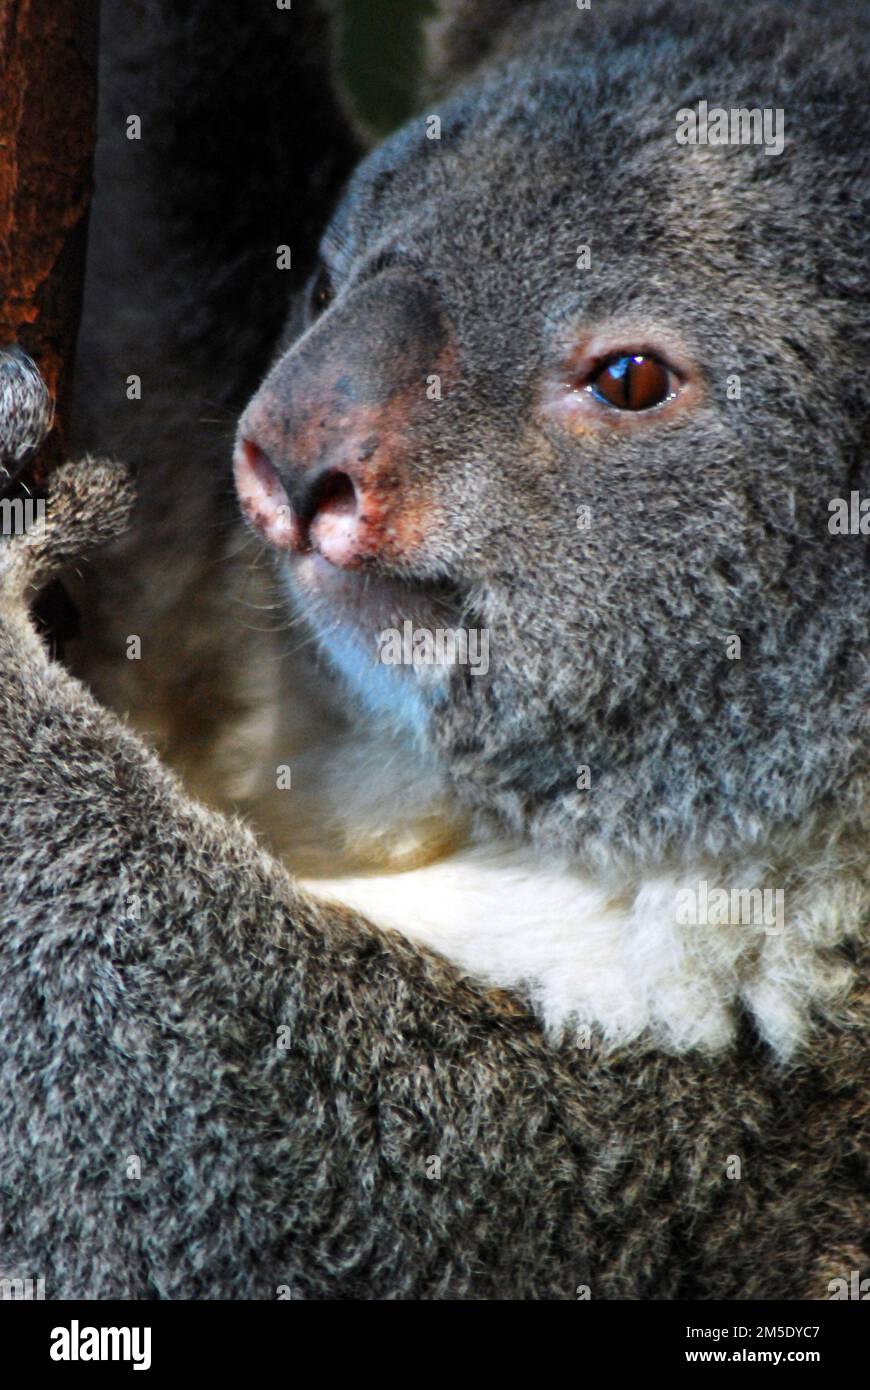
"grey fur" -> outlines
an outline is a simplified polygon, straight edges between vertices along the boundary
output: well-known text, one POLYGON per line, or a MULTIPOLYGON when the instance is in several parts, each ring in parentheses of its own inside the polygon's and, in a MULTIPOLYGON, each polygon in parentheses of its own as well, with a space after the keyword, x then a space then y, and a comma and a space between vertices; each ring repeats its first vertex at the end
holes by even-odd
POLYGON ((0 438, 0 486, 4 483, 34 455, 51 429, 53 418, 53 407, 48 391, 33 361, 20 348, 12 347, 0 351, 0 420, 2 427, 0 438))
MULTIPOLYGON (((827 1282, 861 1259, 867 1238, 867 960, 850 1011, 785 1075, 748 1036, 725 1059, 668 1058, 645 1047, 618 1057, 545 1043, 533 1018, 508 996, 462 983, 447 964, 350 916, 318 909, 259 848, 248 831, 188 802, 173 776, 28 637, 20 599, 4 597, 0 627, 0 716, 4 730, 3 895, 0 940, 0 1156, 3 1274, 44 1276, 48 1297, 274 1298, 283 1284, 298 1298, 575 1298, 582 1283, 598 1298, 827 1297, 827 1282), (725 1164, 736 1154, 744 1176, 729 1181, 725 1164), (141 895, 140 917, 128 915, 128 893, 141 895), (141 1160, 141 1178, 127 1176, 132 1157, 141 1160)), ((50 530, 54 545, 70 554, 80 517, 105 515, 118 498, 119 470, 97 464, 58 474, 50 530)))
MULTIPOLYGON (((451 580, 459 609, 493 630, 493 680, 451 677, 431 731, 445 776, 486 821, 597 866, 639 868, 802 832, 840 841, 863 825, 868 594, 864 538, 827 536, 827 500, 865 483, 860 446, 866 435, 866 153, 853 147, 850 119, 865 91, 866 32, 852 6, 762 5, 704 20, 704 6, 611 2, 584 13, 546 2, 491 37, 493 51, 476 84, 442 107, 444 141, 427 148, 419 121, 368 160, 342 205, 338 299, 305 341, 308 354, 359 329, 359 285, 375 250, 394 237, 436 282, 464 365, 462 381, 416 431, 416 464, 405 484, 438 499, 442 517, 414 578, 451 580), (706 403, 656 436, 580 445, 537 421, 533 402, 549 326, 576 311, 627 309, 673 320, 703 365, 706 403), (684 184, 667 125, 676 107, 726 94, 787 107, 791 144, 778 162, 757 151, 720 150, 707 200, 684 184), (563 793, 578 761, 597 769, 597 792, 582 809, 563 793), (744 635, 745 658, 729 666, 715 656, 727 631, 744 635), (576 500, 589 500, 601 525, 577 543, 576 500), (577 279, 573 248, 592 240, 595 278, 577 279), (724 399, 724 377, 737 369, 746 386, 739 408, 724 399)), ((49 1297, 272 1297, 284 1285, 298 1298, 574 1298, 580 1284, 601 1298, 827 1298, 829 1280, 869 1266, 868 949, 855 942, 851 998, 787 1068, 744 1025, 734 1048, 716 1058, 549 1043, 521 999, 462 980, 450 964, 300 891, 244 826, 194 804, 173 775, 73 677, 49 661, 27 621, 24 599, 47 565, 28 537, 0 550, 0 698, 5 796, 0 809, 0 1262, 3 1274, 44 1275, 49 1297)), ((117 523, 128 494, 118 468, 90 463, 56 476, 44 543, 62 560, 117 523)), ((293 347, 268 388, 293 392, 293 347)))

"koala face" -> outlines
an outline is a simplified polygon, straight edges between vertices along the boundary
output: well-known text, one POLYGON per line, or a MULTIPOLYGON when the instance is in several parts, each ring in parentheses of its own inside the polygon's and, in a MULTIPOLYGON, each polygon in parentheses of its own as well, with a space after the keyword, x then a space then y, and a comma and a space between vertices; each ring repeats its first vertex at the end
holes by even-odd
POLYGON ((241 420, 235 466, 241 505, 258 532, 285 554, 290 584, 328 649, 371 705, 407 720, 438 755, 459 796, 510 830, 603 867, 618 858, 635 865, 759 839, 828 811, 866 761, 866 539, 829 532, 830 503, 860 486, 868 415, 866 278, 867 156, 849 134, 865 79, 845 31, 799 7, 757 6, 740 17, 651 3, 577 14, 543 4, 534 26, 506 39, 473 83, 376 149, 356 173, 327 233, 301 336, 278 361, 241 420), (761 145, 681 145, 675 138, 677 112, 700 101, 783 112, 786 144, 778 155, 761 145), (488 663, 384 664, 382 635, 403 626, 486 634, 488 663))

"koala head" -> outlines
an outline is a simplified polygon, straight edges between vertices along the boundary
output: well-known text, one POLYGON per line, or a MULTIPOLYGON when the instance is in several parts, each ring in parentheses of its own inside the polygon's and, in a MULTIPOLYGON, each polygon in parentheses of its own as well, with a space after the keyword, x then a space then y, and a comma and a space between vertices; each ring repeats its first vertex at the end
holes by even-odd
POLYGON ((354 175, 327 231, 298 332, 241 418, 235 458, 237 490, 250 523, 280 552, 290 586, 331 656, 370 706, 401 720, 434 752, 459 798, 505 829, 595 865, 650 863, 762 840, 831 814, 857 815, 866 753, 868 590, 865 536, 830 532, 831 503, 867 486, 861 446, 868 432, 867 145, 854 134, 866 92, 867 17, 847 4, 767 3, 731 9, 655 0, 538 4, 455 4, 439 28, 439 55, 454 56, 461 83, 372 153, 354 175), (678 141, 679 115, 701 104, 765 111, 785 129, 783 143, 678 141), (383 635, 409 629, 486 634, 488 662, 384 663, 383 635))

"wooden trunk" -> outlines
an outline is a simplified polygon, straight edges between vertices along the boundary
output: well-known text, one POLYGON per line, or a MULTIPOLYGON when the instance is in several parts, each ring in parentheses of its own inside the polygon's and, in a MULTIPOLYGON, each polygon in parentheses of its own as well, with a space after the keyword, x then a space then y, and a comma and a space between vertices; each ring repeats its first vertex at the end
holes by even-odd
POLYGON ((96 63, 99 0, 0 0, 0 347, 16 343, 36 361, 57 404, 56 423, 31 473, 38 484, 64 451, 75 342, 81 304, 96 111, 96 63))

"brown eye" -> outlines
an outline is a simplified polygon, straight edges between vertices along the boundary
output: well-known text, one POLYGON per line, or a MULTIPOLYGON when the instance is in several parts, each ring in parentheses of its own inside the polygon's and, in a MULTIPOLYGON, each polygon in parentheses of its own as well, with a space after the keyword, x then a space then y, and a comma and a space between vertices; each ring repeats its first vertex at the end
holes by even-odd
POLYGON ((653 355, 625 354, 612 357, 596 370, 589 382, 590 390, 595 397, 620 410, 643 411, 658 405, 675 394, 671 370, 653 355))
POLYGON ((328 308, 334 297, 334 289, 331 277, 326 266, 321 263, 311 282, 307 298, 307 308, 309 321, 314 320, 328 308))

